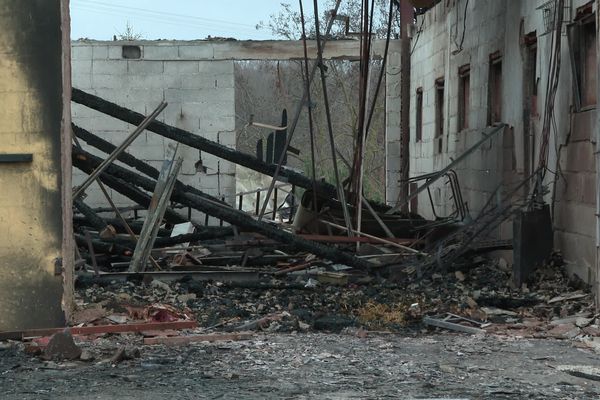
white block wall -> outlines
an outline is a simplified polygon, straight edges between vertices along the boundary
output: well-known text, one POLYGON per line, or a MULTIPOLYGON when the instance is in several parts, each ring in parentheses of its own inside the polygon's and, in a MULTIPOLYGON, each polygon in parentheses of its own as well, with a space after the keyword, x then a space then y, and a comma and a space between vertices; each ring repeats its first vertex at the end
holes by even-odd
MULTIPOLYGON (((72 86, 144 114, 150 114, 162 100, 168 102, 168 106, 157 119, 235 149, 235 113, 233 60, 215 61, 201 60, 203 46, 158 45, 141 45, 142 59, 122 59, 122 44, 118 42, 73 42, 72 47, 72 86)), ((179 177, 181 181, 217 197, 224 197, 232 203, 235 192, 235 165, 184 145, 179 145, 180 153, 185 159, 179 177), (195 164, 200 158, 209 169, 205 176, 196 172, 195 164)), ((73 103, 73 122, 116 145, 120 144, 135 127, 82 106, 73 103)), ((171 141, 147 130, 128 149, 129 153, 145 161, 159 169, 165 155, 165 150, 171 141)), ((106 207, 107 203, 99 188, 94 183, 87 191, 86 202, 93 207, 106 207)), ((111 190, 111 196, 118 206, 134 205, 132 201, 111 190)), ((78 185, 87 175, 74 168, 73 184, 78 185)), ((194 212, 194 218, 204 221, 200 213, 194 212)), ((97 151, 92 151, 98 155, 105 156, 97 151)))

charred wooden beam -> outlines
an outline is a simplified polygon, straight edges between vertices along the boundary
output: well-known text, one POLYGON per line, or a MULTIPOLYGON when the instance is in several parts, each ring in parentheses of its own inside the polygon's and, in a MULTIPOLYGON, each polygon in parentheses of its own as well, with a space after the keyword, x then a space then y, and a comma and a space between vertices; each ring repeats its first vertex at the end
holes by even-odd
MULTIPOLYGON (((122 221, 118 218, 109 218, 99 217, 108 225, 112 225, 118 233, 128 233, 122 221)), ((139 234, 144 222, 139 221, 129 220, 127 222, 129 226, 135 234, 139 234)), ((73 221, 74 225, 81 226, 90 226, 86 217, 79 215, 73 215, 73 221)), ((162 228, 159 231, 158 235, 163 237, 170 235, 170 230, 162 228)))
MULTIPOLYGON (((309 241, 264 222, 258 221, 242 211, 230 208, 198 196, 180 191, 173 191, 171 200, 179 202, 211 216, 221 219, 235 226, 265 235, 270 238, 286 244, 297 250, 310 252, 320 257, 336 262, 342 263, 359 268, 369 269, 372 265, 368 262, 341 251, 333 247, 309 241)), ((113 164, 106 168, 105 172, 148 191, 153 190, 155 183, 152 179, 147 178, 125 168, 113 164)), ((81 149, 73 148, 73 154, 74 160, 84 159, 88 164, 88 168, 93 168, 101 163, 101 159, 81 149)))
MULTIPOLYGON (((92 239, 92 244, 95 251, 99 253, 111 254, 112 255, 128 256, 130 257, 134 252, 129 248, 120 244, 103 240, 97 239, 92 239)), ((86 239, 83 235, 75 233, 75 239, 77 246, 87 248, 87 243, 86 239)))
MULTIPOLYGON (((153 248, 159 248, 173 246, 183 243, 200 241, 231 236, 233 235, 233 229, 229 227, 205 227, 194 233, 184 234, 171 237, 160 237, 155 240, 153 248)), ((104 242, 121 244, 125 246, 134 242, 130 237, 116 237, 111 239, 103 239, 104 242)))
MULTIPOLYGON (((275 175, 276 165, 266 163, 251 155, 243 153, 179 128, 168 125, 158 121, 154 121, 148 125, 147 130, 226 160, 270 176, 275 175)), ((133 125, 138 125, 145 119, 143 115, 86 92, 73 88, 72 93, 72 101, 133 125)), ((284 167, 279 173, 281 180, 308 189, 313 187, 312 179, 284 167)), ((334 196, 336 195, 336 188, 328 183, 318 182, 318 191, 334 196)))
POLYGON ((105 220, 104 220, 95 213, 93 209, 86 204, 79 198, 73 200, 74 205, 81 214, 83 214, 85 221, 87 224, 100 232, 106 229, 108 225, 105 220))
MULTIPOLYGON (((143 192, 126 180, 120 179, 108 173, 104 173, 100 175, 100 180, 105 184, 136 203, 145 207, 149 206, 151 200, 150 196, 143 192)), ((73 150, 72 162, 75 167, 86 173, 91 173, 98 164, 99 163, 91 163, 89 159, 86 159, 86 155, 78 154, 83 151, 75 148, 73 150)), ((187 220, 171 208, 167 208, 165 215, 165 219, 169 222, 174 224, 188 222, 187 220)), ((106 169, 111 170, 116 166, 113 164, 106 169)), ((92 156, 97 160, 100 158, 92 156)))
MULTIPOLYGON (((73 133, 79 138, 83 140, 89 145, 107 154, 110 154, 118 147, 113 144, 74 124, 72 124, 73 133)), ((147 163, 125 152, 119 154, 117 159, 125 164, 154 179, 158 179, 159 174, 159 170, 147 163)), ((176 182, 176 189, 193 193, 199 196, 208 198, 214 201, 223 202, 219 199, 209 195, 192 186, 185 184, 178 180, 176 182)))

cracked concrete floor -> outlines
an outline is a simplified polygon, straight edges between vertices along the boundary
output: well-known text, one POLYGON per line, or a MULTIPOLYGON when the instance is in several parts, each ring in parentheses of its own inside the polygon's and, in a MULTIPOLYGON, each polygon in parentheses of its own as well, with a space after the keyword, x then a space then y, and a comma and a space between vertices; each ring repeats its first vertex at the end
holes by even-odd
POLYGON ((519 339, 493 336, 472 336, 453 334, 438 334, 410 337, 388 334, 371 334, 366 339, 351 335, 312 334, 260 334, 247 341, 215 343, 201 343, 178 347, 140 346, 140 337, 121 335, 80 344, 97 357, 93 362, 44 362, 26 355, 18 346, 4 347, 0 352, 0 385, 3 399, 166 399, 440 399, 600 399, 600 382, 567 374, 556 369, 560 364, 600 366, 600 357, 589 351, 576 348, 568 341, 519 339), (114 367, 107 361, 120 345, 139 346, 142 357, 122 362, 114 367))

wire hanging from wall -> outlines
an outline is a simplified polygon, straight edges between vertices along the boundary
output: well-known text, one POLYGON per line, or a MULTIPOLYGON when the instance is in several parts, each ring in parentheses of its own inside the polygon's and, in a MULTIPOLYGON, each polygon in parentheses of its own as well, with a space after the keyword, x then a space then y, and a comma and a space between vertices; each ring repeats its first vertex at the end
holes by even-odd
POLYGON ((455 35, 453 39, 454 42, 457 47, 451 54, 455 55, 459 53, 463 50, 463 47, 466 31, 467 9, 468 11, 469 0, 465 0, 465 4, 463 16, 463 28, 460 43, 457 42, 458 34, 458 9, 457 12, 457 19, 456 26, 455 35))
POLYGON ((564 15, 564 0, 558 0, 557 7, 554 8, 554 33, 552 36, 552 53, 550 60, 545 101, 544 114, 540 148, 538 169, 539 173, 536 185, 534 188, 532 207, 535 202, 542 202, 543 193, 542 188, 543 183, 547 169, 549 146, 549 140, 554 112, 554 104, 559 81, 561 62, 561 34, 564 15))

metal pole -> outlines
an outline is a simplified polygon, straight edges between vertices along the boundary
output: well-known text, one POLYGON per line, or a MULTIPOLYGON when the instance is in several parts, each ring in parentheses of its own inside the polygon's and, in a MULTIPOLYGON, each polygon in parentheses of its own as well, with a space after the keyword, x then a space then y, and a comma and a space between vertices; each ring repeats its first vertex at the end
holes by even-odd
POLYGON ((316 65, 320 67, 320 71, 324 103, 327 120, 327 124, 330 143, 333 166, 335 176, 338 198, 341 203, 344 214, 344 219, 348 229, 347 231, 349 236, 353 236, 352 224, 345 197, 344 189, 340 180, 334 138, 328 99, 325 73, 323 64, 323 49, 321 44, 319 28, 318 13, 318 0, 313 1, 315 13, 315 24, 317 40, 318 61, 316 65))

